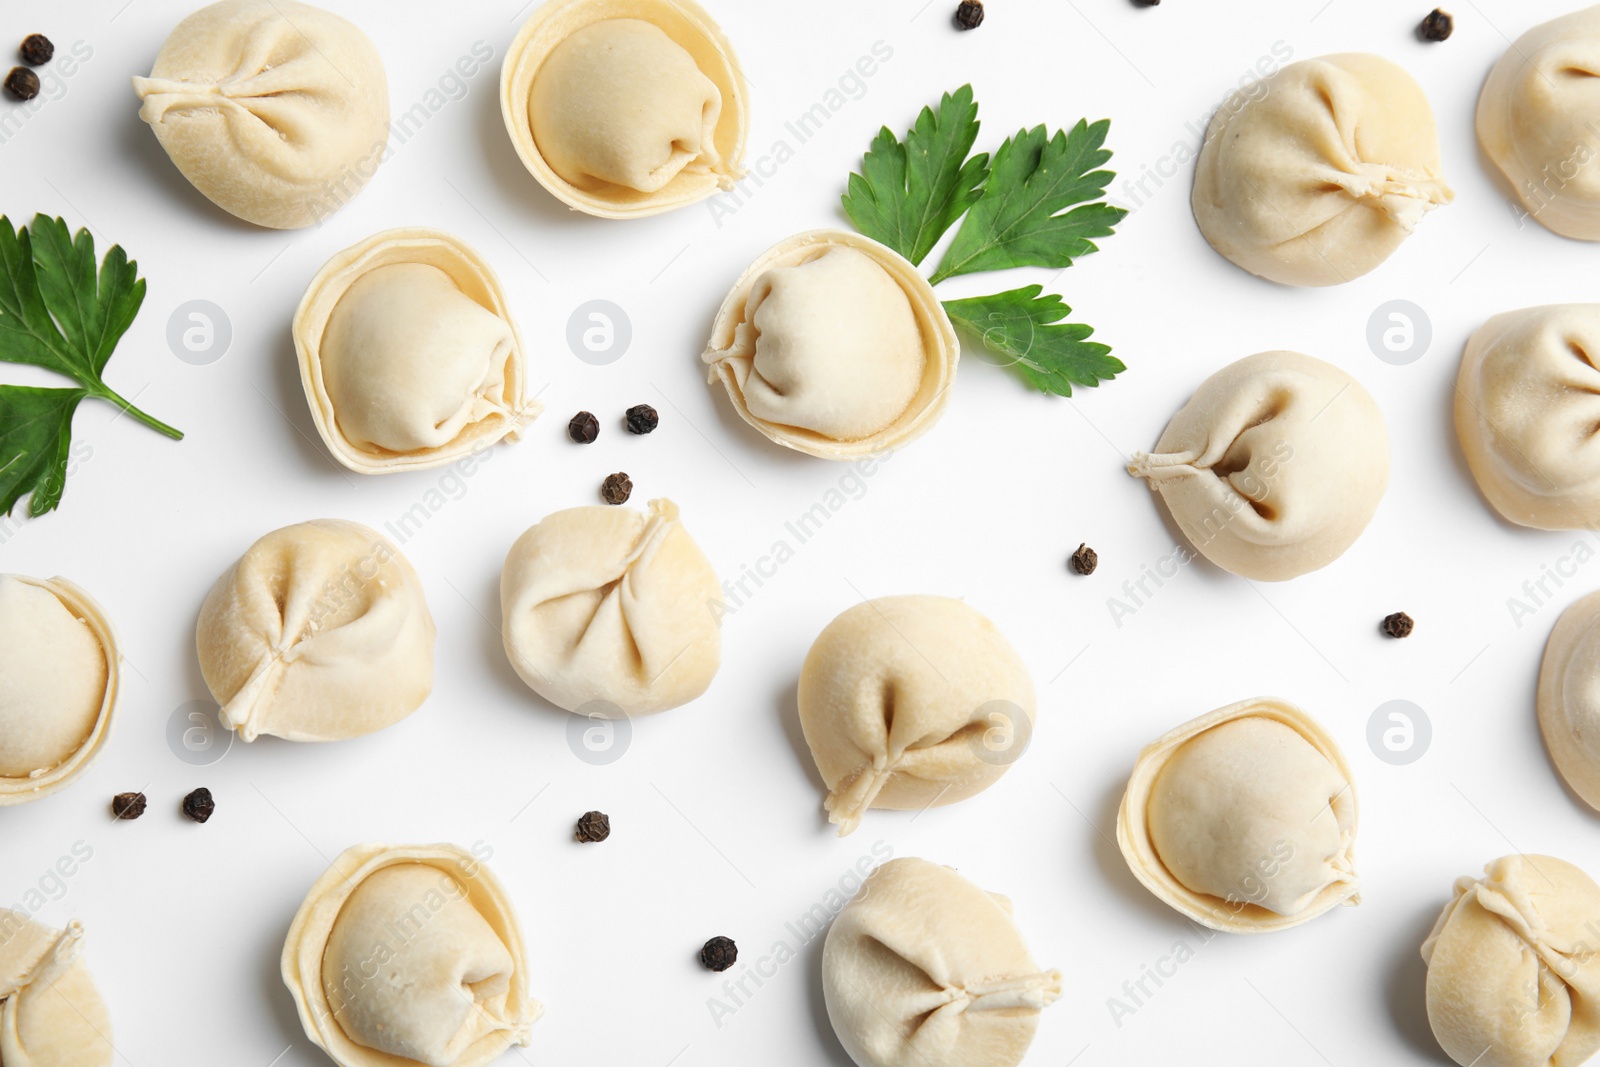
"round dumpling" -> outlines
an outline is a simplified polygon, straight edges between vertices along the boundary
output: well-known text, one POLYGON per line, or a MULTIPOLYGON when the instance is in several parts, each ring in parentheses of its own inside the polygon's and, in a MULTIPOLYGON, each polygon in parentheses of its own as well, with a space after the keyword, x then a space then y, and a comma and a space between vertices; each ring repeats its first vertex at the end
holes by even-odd
POLYGON ((496 275, 475 251, 449 234, 413 227, 382 232, 334 256, 312 280, 295 315, 293 330, 303 384, 317 429, 335 458, 351 470, 372 474, 432 468, 452 463, 502 440, 514 441, 543 406, 524 397, 526 374, 522 344, 496 275))
POLYGON ((1473 334, 1462 356, 1454 402, 1457 435, 1469 466, 1487 500, 1506 520, 1541 529, 1588 529, 1600 520, 1600 359, 1600 304, 1565 304, 1520 309, 1495 315, 1473 334))
POLYGON ((0 806, 24 803, 48 795, 73 781, 98 756, 109 735, 118 699, 120 656, 114 631, 99 605, 81 589, 62 578, 47 580, 0 574, 0 806))
POLYGON ((1589 594, 1566 609, 1556 623, 1547 642, 1540 671, 1537 698, 1537 715, 1547 750, 1559 774, 1586 803, 1600 811, 1600 592, 1589 594))
POLYGON ((1597 150, 1594 131, 1600 120, 1600 97, 1593 92, 1592 80, 1600 75, 1600 6, 1590 6, 1538 25, 1518 38, 1494 65, 1479 96, 1475 126, 1482 150, 1502 173, 1530 216, 1557 234, 1587 240, 1600 240, 1600 174, 1596 173, 1597 150))
POLYGON ((1420 951, 1427 966, 1426 1005, 1431 1028, 1442 1049, 1461 1067, 1578 1067, 1600 1050, 1600 957, 1594 952, 1595 916, 1600 914, 1600 887, 1580 869, 1559 859, 1536 855, 1510 855, 1487 864, 1484 878, 1462 877, 1420 951))
POLYGON ((983 891, 950 868, 910 857, 890 860, 877 868, 834 920, 824 942, 822 965, 825 1006, 838 1038, 858 1067, 1017 1067, 1035 1037, 1041 1011, 1063 993, 1060 971, 1040 971, 1013 919, 1009 899, 983 891))
POLYGON ((1427 211, 1454 199, 1441 174, 1438 138, 1433 113, 1420 87, 1402 68, 1373 54, 1336 54, 1293 63, 1225 99, 1210 122, 1197 163, 1191 206, 1202 234, 1218 252, 1242 268, 1267 279, 1288 285, 1321 286, 1345 282, 1371 271, 1391 255, 1427 211))
POLYGON ((1118 813, 1118 844, 1133 874, 1158 898, 1196 921, 1217 930, 1242 933, 1267 932, 1301 924, 1337 906, 1359 903, 1352 852, 1357 823, 1357 800, 1349 769, 1333 739, 1306 713, 1278 699, 1258 698, 1227 706, 1170 731, 1140 752, 1118 813))
POLYGON ((589 714, 591 702, 604 702, 603 714, 644 715, 664 711, 692 701, 705 692, 720 666, 722 591, 710 563, 680 521, 677 505, 665 499, 650 501, 648 513, 607 505, 573 508, 553 513, 525 532, 510 549, 501 578, 504 647, 515 671, 539 696, 568 711, 589 714))
POLYGON ((306 1035, 341 1067, 394 1067, 413 1062, 435 1067, 485 1067, 513 1045, 525 1046, 543 1008, 529 996, 526 953, 522 932, 506 890, 476 855, 453 845, 393 846, 371 844, 348 848, 312 887, 291 925, 282 958, 282 977, 295 1000, 306 1035))
POLYGON ((704 359, 712 384, 721 381, 740 416, 775 443, 823 458, 848 459, 903 446, 930 429, 947 406, 959 356, 958 337, 930 285, 908 261, 884 245, 846 231, 818 230, 794 236, 764 253, 736 282, 717 315, 704 359))
POLYGON ((142 103, 140 113, 180 171, 203 195, 234 216, 265 227, 290 230, 322 222, 355 197, 376 171, 387 149, 390 113, 386 75, 379 54, 360 29, 339 16, 294 0, 220 0, 188 16, 174 29, 158 55, 150 77, 132 79, 142 103))
POLYGON ((1388 437, 1382 413, 1369 393, 1354 379, 1334 365, 1298 353, 1278 351, 1256 354, 1229 365, 1208 378, 1168 424, 1153 453, 1137 452, 1128 466, 1129 473, 1147 480, 1196 549, 1217 566, 1250 579, 1280 582, 1329 565, 1346 551, 1368 525, 1388 485, 1388 437))
POLYGON ((332 741, 365 735, 399 722, 422 704, 432 688, 435 629, 417 573, 389 540, 370 528, 343 520, 317 520, 279 529, 261 538, 214 584, 201 609, 197 629, 197 651, 202 674, 220 708, 220 720, 248 743, 264 733, 295 741, 332 741))
POLYGON ((0 909, 0 1062, 11 1067, 111 1067, 116 1057, 108 1010, 82 957, 84 930, 76 921, 59 931, 45 927, 21 911, 0 909))
POLYGON ((748 126, 748 88, 730 44, 712 18, 692 0, 549 0, 527 21, 511 45, 501 75, 502 112, 509 134, 526 167, 547 190, 572 208, 602 217, 625 218, 652 215, 705 199, 739 180, 748 126))
POLYGON ((856 605, 835 618, 816 639, 802 666, 797 696, 801 727, 828 792, 824 806, 841 837, 854 831, 867 809, 921 810, 966 799, 992 786, 1027 749, 1036 715, 1035 689, 1025 664, 993 622, 959 600, 915 594, 883 598, 856 605))

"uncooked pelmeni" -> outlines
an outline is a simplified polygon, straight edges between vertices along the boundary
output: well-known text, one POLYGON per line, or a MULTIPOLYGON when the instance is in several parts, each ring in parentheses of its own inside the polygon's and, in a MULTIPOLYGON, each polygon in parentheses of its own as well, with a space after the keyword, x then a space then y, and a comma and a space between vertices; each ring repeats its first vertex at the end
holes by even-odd
POLYGON ((722 382, 739 416, 774 442, 821 458, 848 459, 901 447, 926 432, 947 408, 960 350, 954 329, 932 289, 915 267, 894 251, 866 237, 840 230, 815 230, 789 238, 765 252, 737 280, 718 313, 703 360, 712 383, 722 382))
POLYGON ((1118 812, 1118 843, 1132 872, 1158 898, 1198 922, 1218 930, 1242 933, 1268 932, 1299 925, 1339 905, 1354 905, 1359 899, 1352 854, 1357 825, 1357 799, 1350 771, 1334 740, 1305 712, 1277 698, 1254 698, 1225 707, 1172 730, 1141 751, 1118 812))
POLYGON ((1480 92, 1476 114, 1476 130, 1481 149, 1500 170, 1531 217, 1559 235, 1587 240, 1600 240, 1600 133, 1600 100, 1592 91, 1592 80, 1600 75, 1600 6, 1591 6, 1540 24, 1519 37, 1494 65, 1480 92))
POLYGON ((266 227, 289 230, 322 222, 354 198, 375 172, 387 148, 390 118, 387 79, 380 56, 362 30, 339 16, 295 0, 221 0, 189 15, 174 29, 158 55, 150 77, 132 79, 142 103, 140 113, 182 174, 210 200, 241 219, 266 227))
POLYGON ((1436 122, 1420 86, 1403 70, 1388 60, 1369 54, 1337 54, 1296 62, 1224 100, 1209 124, 1197 164, 1191 204, 1201 232, 1218 252, 1247 271, 1284 285, 1321 286, 1342 283, 1369 272, 1387 259, 1429 210, 1454 199, 1442 176, 1436 122))
POLYGON ((994 623, 961 601, 937 596, 890 596, 856 605, 835 618, 818 637, 803 661, 797 700, 803 733, 828 791, 824 806, 841 837, 855 830, 868 808, 921 810, 965 800, 994 784, 1027 749, 1036 715, 1035 691, 1027 667, 994 623))
POLYGON ((85 592, 62 577, 48 580, 0 574, 0 806, 26 803, 59 790, 79 776, 100 753, 109 735, 119 699, 120 655, 115 633, 102 608, 85 592))
POLYGON ((1248 578, 1278 582, 1327 566, 1344 553, 1368 525, 1387 487, 1389 468, 1388 436, 1382 413, 1368 391, 1340 368, 1297 352, 1279 351, 1253 355, 1229 365, 1209 377, 1170 421, 1152 453, 1136 452, 1127 470, 1147 480, 1195 549, 1222 568, 1248 578))
POLYGON ((1456 430, 1463 452, 1485 498, 1504 518, 1521 525, 1544 529, 1592 528, 1600 518, 1600 310, 1600 304, 1564 304, 1518 309, 1493 316, 1470 338, 1462 358, 1454 401, 1456 430))
POLYGON ((1596 916, 1600 914, 1600 888, 1585 872, 1562 860, 1540 855, 1509 855, 1487 864, 1484 878, 1462 877, 1420 951, 1427 966, 1426 1007, 1433 1033, 1446 1054, 1463 1067, 1579 1067, 1600 1049, 1600 956, 1595 952, 1596 916))
POLYGON ((1560 775, 1579 796, 1592 807, 1600 810, 1600 592, 1589 594, 1566 609, 1556 623, 1547 641, 1540 671, 1537 695, 1537 715, 1547 750, 1560 775))
POLYGON ((549 0, 525 23, 508 50, 501 77, 502 114, 510 137, 525 166, 548 191, 572 208, 600 217, 629 218, 651 215, 703 200, 739 180, 749 123, 749 89, 731 45, 713 19, 692 0, 549 0))
POLYGON ((197 649, 202 675, 221 708, 220 720, 247 742, 265 733, 295 741, 331 741, 364 735, 399 722, 422 704, 432 688, 435 629, 418 576, 400 551, 384 535, 357 523, 340 520, 316 520, 279 529, 262 537, 217 580, 202 606, 197 627, 197 649))
POLYGON ((680 706, 704 694, 720 666, 722 592, 712 566, 682 524, 676 504, 664 499, 651 501, 647 513, 616 506, 579 507, 553 513, 525 532, 510 549, 501 578, 504 647, 515 670, 536 693, 565 710, 604 717, 647 715, 680 706))
POLYGON ((508 893, 478 855, 453 845, 395 846, 368 844, 348 848, 312 887, 291 924, 281 959, 281 975, 294 999, 306 1035, 341 1067, 399 1067, 416 1062, 434 1067, 486 1067, 513 1045, 525 1046, 543 1009, 529 994, 526 945, 508 893))
POLYGON ((0 1062, 7 1067, 110 1067, 116 1057, 109 1014, 82 956, 84 933, 80 924, 72 921, 64 931, 43 926, 21 911, 0 909, 0 1062))
POLYGON ((514 440, 543 407, 524 397, 527 372, 521 340, 496 274, 473 249, 449 234, 418 227, 381 232, 334 256, 312 280, 294 317, 293 332, 305 391, 317 429, 335 458, 351 470, 372 474, 432 468, 452 463, 502 440, 514 440))
POLYGON ((1021 1063, 1036 1033, 1040 1011, 1062 995, 1060 971, 1040 971, 1013 919, 1011 901, 981 889, 951 869, 917 858, 898 858, 880 865, 832 923, 823 947, 823 989, 828 1016, 844 1048, 859 1067, 1014 1067, 1021 1063))

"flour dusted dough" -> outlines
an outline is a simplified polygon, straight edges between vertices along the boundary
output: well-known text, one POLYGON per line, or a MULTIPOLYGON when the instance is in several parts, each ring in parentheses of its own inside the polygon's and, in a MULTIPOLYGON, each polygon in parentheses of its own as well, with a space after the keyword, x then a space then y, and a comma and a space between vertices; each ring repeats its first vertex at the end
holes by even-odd
POLYGON ((1277 698, 1255 698, 1227 706, 1170 731, 1141 751, 1118 814, 1118 843, 1133 874, 1158 898, 1198 922, 1218 930, 1242 933, 1267 932, 1301 924, 1336 906, 1359 903, 1352 853, 1357 824, 1357 798, 1349 769, 1333 739, 1305 712, 1277 698))
POLYGON ((497 276, 474 250, 450 234, 419 228, 403 228, 377 234, 334 256, 312 280, 295 315, 293 329, 302 382, 318 430, 334 457, 351 470, 374 474, 439 467, 476 453, 501 440, 514 441, 543 406, 523 397, 527 374, 522 344, 497 276))
POLYGON ((959 356, 957 335, 930 285, 910 263, 889 248, 867 238, 842 230, 816 230, 794 236, 766 251, 735 283, 717 316, 704 358, 712 384, 721 381, 741 418, 776 443, 823 458, 848 459, 901 447, 928 431, 947 406, 959 356))
POLYGON ((102 608, 85 592, 62 577, 48 580, 0 574, 0 807, 29 802, 59 790, 79 776, 99 754, 109 735, 119 695, 120 656, 114 631, 102 608))
POLYGON ((398 846, 371 844, 350 847, 312 887, 291 925, 282 956, 282 976, 296 1003, 305 1033, 341 1067, 398 1067, 415 1062, 434 1067, 485 1067, 513 1045, 528 1045, 530 1029, 543 1010, 529 995, 525 941, 507 892, 477 856, 454 845, 398 846))
POLYGON ((829 1018, 845 1049, 859 1067, 1014 1067, 1022 1061, 1037 1029, 1040 1011, 1062 995, 1060 971, 1040 971, 1013 920, 1010 900, 981 890, 951 869, 915 857, 890 860, 876 869, 830 927, 823 948, 823 990, 829 1018))
POLYGON ((1208 378, 1171 420, 1152 453, 1135 453, 1128 472, 1148 480, 1194 547, 1218 566, 1248 578, 1269 581, 1287 580, 1332 563, 1355 541, 1373 516, 1387 486, 1389 468, 1388 437, 1382 414, 1370 394, 1344 370, 1293 351, 1259 353, 1229 365, 1208 378))
POLYGON ((829 793, 824 806, 842 836, 854 831, 868 808, 920 809, 963 801, 994 784, 1025 751, 1037 715, 1034 686, 1025 664, 993 623, 961 601, 933 595, 883 597, 854 606, 835 618, 819 635, 804 661, 798 687, 798 708, 804 735, 829 793))
POLYGON ((511 139, 526 167, 546 189, 571 208, 601 217, 630 218, 656 214, 705 199, 739 179, 748 128, 748 87, 730 43, 711 17, 692 0, 549 0, 526 22, 508 50, 501 78, 502 114, 511 139))
POLYGON ((510 549, 501 577, 504 646, 515 671, 542 697, 565 710, 589 715, 593 702, 604 702, 603 717, 648 715, 683 705, 705 693, 720 664, 721 589, 710 563, 681 523, 677 506, 665 499, 650 501, 648 513, 607 505, 573 508, 553 513, 525 532, 510 549))
POLYGON ((174 29, 158 55, 150 78, 134 77, 134 88, 143 102, 140 113, 180 171, 203 195, 239 218, 268 228, 293 229, 324 221, 355 196, 376 171, 388 144, 389 92, 381 59, 363 31, 341 17, 295 0, 221 0, 188 16, 174 29))
POLYGON ((398 549, 381 534, 357 523, 340 520, 317 520, 279 529, 259 539, 214 585, 202 607, 197 628, 197 649, 203 677, 221 707, 220 720, 248 743, 264 733, 296 741, 330 741, 360 736, 397 723, 421 705, 432 688, 435 629, 418 576, 398 549))
POLYGON ((84 931, 76 921, 59 931, 45 927, 20 911, 0 909, 0 1062, 7 1067, 111 1067, 115 1057, 109 1013, 82 958, 84 931))
POLYGON ((1595 917, 1600 914, 1600 887, 1581 870, 1561 860, 1541 855, 1510 855, 1487 864, 1484 878, 1461 877, 1421 951, 1427 965, 1426 1004, 1431 1027, 1444 1052, 1464 1067, 1578 1067, 1600 1049, 1600 959, 1595 950, 1595 917))
POLYGON ((1546 747, 1560 775, 1579 796, 1592 807, 1600 810, 1600 592, 1589 594, 1566 609, 1556 623, 1547 641, 1540 671, 1537 698, 1537 714, 1546 747))
POLYGON ((1197 164, 1191 204, 1201 232, 1220 254, 1252 273, 1282 284, 1313 286, 1340 284, 1373 270, 1393 252, 1429 210, 1454 199, 1442 176, 1435 119, 1420 86, 1399 66, 1372 54, 1337 54, 1292 63, 1247 90, 1238 90, 1221 105, 1210 123, 1197 164))

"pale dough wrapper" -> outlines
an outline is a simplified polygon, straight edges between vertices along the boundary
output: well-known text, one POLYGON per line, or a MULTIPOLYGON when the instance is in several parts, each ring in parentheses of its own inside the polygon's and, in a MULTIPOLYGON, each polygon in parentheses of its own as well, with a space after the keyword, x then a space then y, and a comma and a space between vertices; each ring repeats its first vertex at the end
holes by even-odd
POLYGON ((688 703, 706 692, 721 663, 720 610, 723 594, 712 566, 682 524, 676 504, 664 499, 650 501, 648 512, 608 505, 573 508, 553 513, 525 532, 508 552, 501 578, 504 647, 517 674, 540 696, 567 711, 609 717, 653 714, 688 703))
POLYGON ((831 1023, 845 1049, 859 1067, 1014 1067, 1021 1063, 1035 1035, 1041 1011, 1063 993, 1060 971, 1039 969, 1013 919, 1010 900, 982 890, 950 868, 910 857, 891 860, 878 867, 832 923, 824 942, 822 965, 825 1003, 831 1023))
POLYGON ((523 345, 497 276, 477 252, 450 234, 422 228, 402 228, 379 233, 334 256, 312 280, 294 316, 293 333, 305 392, 318 432, 335 458, 351 470, 370 475, 435 468, 475 454, 501 440, 514 441, 543 406, 525 397, 527 374, 523 345))
POLYGON ((1308 714, 1283 701, 1263 696, 1224 707, 1172 730, 1141 751, 1118 812, 1118 843, 1132 873, 1159 899, 1203 925, 1225 932, 1262 933, 1299 925, 1335 907, 1360 902, 1352 850, 1357 827, 1357 799, 1350 770, 1332 737, 1308 714))
POLYGON ((400 1067, 418 1062, 433 1067, 486 1067, 512 1046, 526 1046, 543 1007, 529 995, 525 939, 506 890, 475 855, 454 845, 398 846, 367 844, 347 849, 312 887, 292 922, 282 956, 282 978, 294 998, 305 1034, 341 1067, 400 1067))
POLYGON ((885 245, 843 230, 816 230, 793 236, 763 253, 735 283, 717 315, 703 358, 710 382, 723 384, 739 416, 775 443, 826 459, 851 459, 901 447, 928 431, 947 408, 959 358, 958 336, 931 287, 914 266, 885 245))
POLYGON ((1250 579, 1281 582, 1329 565, 1345 552, 1368 525, 1387 487, 1389 468, 1388 434, 1380 408, 1361 384, 1336 366, 1298 353, 1279 351, 1256 354, 1229 365, 1207 379, 1167 425, 1153 453, 1136 452, 1127 470, 1147 480, 1195 548, 1217 566, 1250 579))
POLYGON ((1559 235, 1586 240, 1600 240, 1600 123, 1600 96, 1593 83, 1600 74, 1600 5, 1566 14, 1528 30, 1511 45, 1493 67, 1480 93, 1476 114, 1477 137, 1484 152, 1499 169, 1532 218, 1559 235))
POLYGON ((323 519, 289 526, 263 536, 218 579, 202 605, 195 642, 202 674, 220 708, 220 720, 248 743, 264 733, 295 741, 332 741, 365 735, 399 722, 422 704, 432 688, 435 629, 418 575, 398 549, 380 533, 355 522, 323 519))
POLYGON ((121 659, 115 631, 100 605, 84 591, 64 578, 42 579, 0 574, 0 806, 28 803, 57 791, 78 778, 99 755, 109 736, 118 704, 121 659))
POLYGON ((1540 529, 1589 529, 1600 521, 1600 329, 1600 304, 1567 304, 1527 308, 1496 314, 1472 335, 1462 356, 1454 401, 1457 436, 1474 477, 1487 500, 1508 521, 1540 529))
POLYGON ((802 666, 797 697, 802 730, 828 791, 824 806, 841 837, 854 831, 868 809, 920 810, 965 800, 994 784, 1026 750, 1037 715, 1035 690, 1026 665, 993 622, 961 601, 937 596, 915 595, 880 598, 854 606, 835 618, 816 639, 802 666))
POLYGON ((1210 122, 1197 163, 1191 206, 1202 234, 1219 253, 1251 273, 1286 285, 1323 286, 1347 282, 1376 268, 1407 238, 1426 212, 1454 198, 1441 173, 1438 138, 1433 113, 1420 87, 1402 68, 1376 55, 1349 53, 1292 62, 1249 90, 1238 90, 1223 102, 1210 122))
POLYGON ((47 928, 20 911, 0 909, 0 1062, 7 1067, 111 1067, 116 1056, 108 1010, 82 957, 84 930, 75 920, 62 931, 47 928))
POLYGON ((1487 864, 1483 879, 1463 876, 1420 951, 1427 966, 1426 1005, 1431 1028, 1442 1049, 1462 1067, 1578 1067, 1600 1049, 1600 957, 1595 952, 1596 916, 1600 914, 1600 888, 1584 871, 1559 859, 1536 855, 1509 855, 1487 864))
POLYGON ((174 29, 158 55, 150 77, 132 79, 143 105, 139 111, 179 170, 208 199, 239 218, 264 227, 290 230, 322 222, 354 198, 375 172, 387 149, 390 117, 387 81, 380 55, 359 28, 339 16, 295 0, 220 0, 191 14, 174 29))
POLYGON ((1561 777, 1588 804, 1600 811, 1600 592, 1590 594, 1568 607, 1557 621, 1547 641, 1538 680, 1537 714, 1546 747, 1561 777))
POLYGON ((657 214, 706 199, 740 179, 749 123, 749 89, 730 43, 710 15, 691 0, 549 0, 528 19, 508 49, 501 76, 501 111, 511 139, 526 168, 550 193, 575 210, 606 218, 633 218, 657 214))

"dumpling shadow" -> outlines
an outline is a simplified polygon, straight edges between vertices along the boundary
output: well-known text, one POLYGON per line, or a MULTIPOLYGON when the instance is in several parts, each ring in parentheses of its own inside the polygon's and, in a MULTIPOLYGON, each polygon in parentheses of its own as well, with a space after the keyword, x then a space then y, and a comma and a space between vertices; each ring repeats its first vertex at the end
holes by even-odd
MULTIPOLYGON (((798 681, 797 677, 777 692, 773 702, 781 721, 781 726, 793 752, 797 763, 815 790, 818 797, 826 796, 828 789, 817 769, 801 725, 797 699, 798 681)), ((823 827, 829 826, 820 802, 816 808, 818 824, 823 827)))
POLYGON ((1096 811, 1090 844, 1094 861, 1105 880, 1123 901, 1149 919, 1175 931, 1193 932, 1192 922, 1154 896, 1130 871, 1119 847, 1105 828, 1115 826, 1124 791, 1123 782, 1113 782, 1102 797, 1096 811))
POLYGON ((807 993, 810 1006, 810 1017, 818 1039, 819 1062, 829 1067, 855 1067, 855 1063, 840 1041, 828 1016, 823 983, 823 955, 825 936, 816 938, 805 950, 810 954, 807 965, 807 993))
POLYGON ((500 575, 497 571, 487 576, 483 599, 472 605, 474 615, 483 614, 476 621, 482 634, 480 648, 488 671, 510 699, 519 705, 530 704, 540 712, 566 717, 568 712, 544 698, 524 682, 511 663, 497 619, 500 611, 500 575))
POLYGON ((612 220, 594 219, 570 208, 545 189, 523 164, 513 145, 502 114, 498 81, 490 91, 479 93, 475 116, 478 128, 478 140, 490 179, 504 198, 525 214, 523 221, 532 221, 551 226, 572 227, 603 224, 612 220))
POLYGON ((1419 1056, 1431 1063, 1450 1065, 1453 1061, 1443 1052, 1433 1034, 1426 1011, 1426 967, 1418 950, 1431 929, 1438 915, 1438 908, 1429 908, 1405 929, 1416 934, 1401 939, 1401 944, 1384 977, 1381 989, 1389 1019, 1396 1033, 1419 1056))
POLYGON ((226 226, 238 232, 253 233, 271 232, 241 219, 222 209, 207 198, 185 178, 168 156, 148 124, 142 121, 121 123, 119 136, 122 159, 131 161, 153 184, 161 189, 169 200, 201 216, 206 224, 226 226))
POLYGON ((272 393, 263 395, 287 424, 290 443, 303 458, 305 467, 324 476, 337 476, 353 487, 359 478, 368 476, 358 475, 343 468, 327 449, 311 417, 300 375, 299 360, 290 331, 286 327, 269 361, 272 374, 272 393))
POLYGON ((269 939, 260 952, 265 965, 260 975, 262 1000, 269 1005, 271 1014, 278 1027, 281 1039, 293 1046, 298 1044, 305 1036, 293 998, 284 984, 281 968, 283 941, 292 922, 292 911, 280 921, 262 925, 269 932, 269 939))

